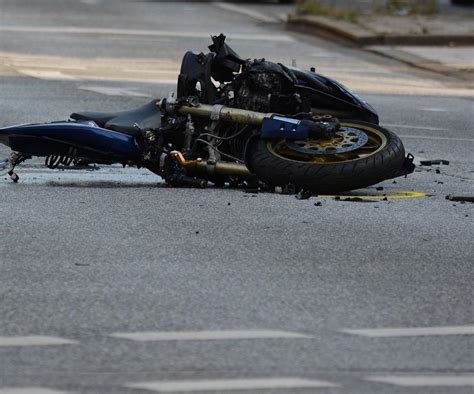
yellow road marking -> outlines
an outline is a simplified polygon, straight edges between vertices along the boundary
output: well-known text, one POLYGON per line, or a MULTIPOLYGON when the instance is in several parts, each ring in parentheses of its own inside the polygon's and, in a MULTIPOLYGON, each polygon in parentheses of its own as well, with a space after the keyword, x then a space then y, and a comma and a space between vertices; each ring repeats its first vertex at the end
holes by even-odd
POLYGON ((333 195, 319 195, 319 197, 327 197, 331 198, 340 197, 341 199, 348 198, 359 198, 364 200, 377 199, 381 200, 385 198, 390 199, 396 199, 417 198, 424 197, 428 194, 424 192, 410 191, 399 191, 399 192, 380 194, 347 194, 341 195, 343 194, 333 195))

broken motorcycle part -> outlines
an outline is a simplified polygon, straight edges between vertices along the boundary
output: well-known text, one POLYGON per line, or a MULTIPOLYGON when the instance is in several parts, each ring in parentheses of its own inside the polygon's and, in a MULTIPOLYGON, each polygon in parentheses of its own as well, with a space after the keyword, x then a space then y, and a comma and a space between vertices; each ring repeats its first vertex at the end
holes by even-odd
POLYGON ((166 99, 156 99, 135 110, 109 113, 79 112, 72 114, 70 120, 47 123, 20 125, 0 129, 0 142, 21 153, 20 157, 0 166, 8 169, 13 180, 18 180, 13 168, 24 158, 32 156, 45 157, 45 165, 50 168, 63 168, 75 163, 108 165, 118 163, 124 166, 144 167, 159 175, 172 186, 203 187, 210 181, 217 185, 246 186, 250 185, 294 194, 302 190, 306 193, 335 192, 367 186, 389 178, 408 174, 414 170, 413 157, 405 155, 402 143, 393 133, 378 126, 378 116, 372 107, 340 83, 315 72, 303 70, 262 59, 243 60, 226 44, 224 35, 213 36, 209 54, 187 52, 184 56, 178 81, 177 95, 171 93, 166 99))
POLYGON ((449 195, 445 197, 447 200, 461 202, 474 202, 474 196, 467 196, 453 195, 449 195))
POLYGON ((420 165, 424 166, 439 165, 449 165, 450 162, 446 160, 438 159, 434 160, 422 160, 420 161, 420 165))

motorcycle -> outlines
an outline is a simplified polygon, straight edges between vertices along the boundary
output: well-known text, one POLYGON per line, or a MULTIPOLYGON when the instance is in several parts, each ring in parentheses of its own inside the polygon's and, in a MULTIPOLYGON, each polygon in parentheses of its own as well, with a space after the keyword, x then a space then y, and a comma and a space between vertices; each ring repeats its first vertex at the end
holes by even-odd
POLYGON ((69 120, 38 124, 23 124, 0 129, 0 142, 10 147, 13 153, 1 164, 15 183, 19 179, 14 167, 34 156, 45 157, 45 165, 51 169, 76 165, 108 165, 119 163, 125 166, 144 167, 159 175, 171 186, 204 187, 210 182, 218 186, 253 185, 259 187, 289 187, 294 191, 305 190, 314 193, 332 193, 366 187, 388 179, 414 172, 413 156, 405 154, 402 142, 393 132, 379 126, 378 115, 372 106, 338 82, 315 72, 314 68, 308 71, 261 59, 251 60, 243 59, 225 43, 226 36, 213 36, 208 54, 188 52, 184 55, 177 85, 177 94, 163 99, 156 99, 137 109, 115 113, 79 112, 71 114, 69 120))

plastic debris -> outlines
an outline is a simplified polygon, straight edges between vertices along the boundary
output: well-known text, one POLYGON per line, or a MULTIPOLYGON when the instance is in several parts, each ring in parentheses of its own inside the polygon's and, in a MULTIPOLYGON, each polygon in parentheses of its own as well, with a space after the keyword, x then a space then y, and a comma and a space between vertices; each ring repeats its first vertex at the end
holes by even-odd
POLYGON ((447 194, 446 199, 451 201, 466 202, 474 202, 474 196, 466 196, 452 195, 448 195, 447 194))
POLYGON ((433 160, 422 160, 420 161, 420 165, 424 166, 439 165, 449 165, 450 162, 446 160, 440 159, 437 159, 433 160))

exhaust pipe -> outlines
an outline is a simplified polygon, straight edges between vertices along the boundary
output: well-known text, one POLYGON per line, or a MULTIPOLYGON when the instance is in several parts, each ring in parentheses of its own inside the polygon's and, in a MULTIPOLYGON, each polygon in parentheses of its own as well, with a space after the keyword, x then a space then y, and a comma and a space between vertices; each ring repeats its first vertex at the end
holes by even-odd
POLYGON ((186 160, 181 152, 177 151, 170 152, 170 156, 179 163, 182 167, 191 172, 204 174, 203 173, 214 175, 215 174, 241 176, 250 177, 254 176, 246 166, 245 164, 230 162, 219 161, 214 164, 211 164, 199 158, 195 160, 186 160))

